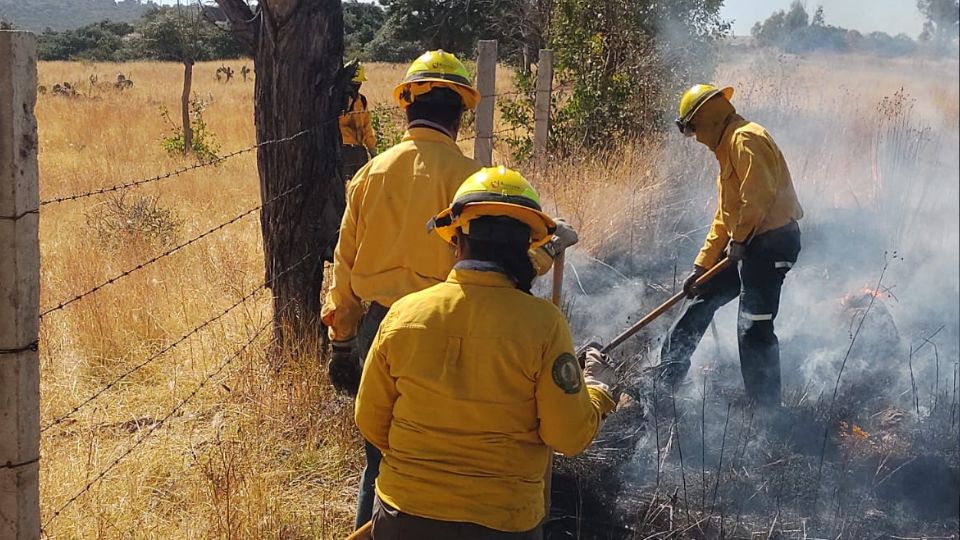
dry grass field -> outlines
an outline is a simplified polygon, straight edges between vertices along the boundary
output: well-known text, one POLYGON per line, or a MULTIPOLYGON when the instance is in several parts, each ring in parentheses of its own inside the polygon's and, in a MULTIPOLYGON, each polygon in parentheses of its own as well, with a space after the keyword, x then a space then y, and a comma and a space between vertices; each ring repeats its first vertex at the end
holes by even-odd
MULTIPOLYGON (((263 280, 259 224, 256 212, 85 298, 43 316, 41 328, 42 426, 49 426, 107 385, 109 390, 42 434, 41 493, 46 538, 342 538, 352 523, 356 484, 362 463, 361 446, 352 424, 352 403, 329 392, 321 360, 292 353, 279 360, 266 360, 270 303, 266 292, 253 293, 263 280), (253 297, 145 366, 142 362, 251 293, 253 297)), ((884 173, 891 170, 939 170, 949 183, 957 174, 958 81, 956 61, 790 58, 755 54, 724 60, 717 78, 736 87, 743 112, 776 127, 812 220, 838 208, 890 205, 884 173), (930 126, 924 150, 944 156, 939 164, 883 160, 884 153, 869 151, 887 125, 876 107, 902 88, 916 103, 909 117, 894 120, 930 126), (801 120, 808 123, 788 134, 785 127, 801 120)), ((218 164, 129 190, 45 206, 41 215, 41 310, 47 309, 259 204, 255 153, 248 152, 218 164)), ((570 217, 581 230, 583 251, 602 260, 633 255, 673 260, 699 242, 711 208, 713 164, 699 147, 677 136, 664 141, 631 141, 605 155, 579 155, 532 173, 552 212, 570 217)), ((159 141, 170 132, 160 109, 179 110, 181 66, 155 63, 101 64, 56 62, 38 66, 41 86, 69 81, 81 96, 40 95, 38 109, 42 200, 153 176, 192 163, 165 153, 159 141), (135 82, 123 93, 89 78, 112 82, 120 72, 135 82)), ((193 92, 206 105, 204 117, 223 153, 254 144, 252 82, 217 83, 215 62, 196 65, 193 92)), ((391 106, 389 93, 405 67, 372 63, 364 91, 372 105, 391 106)), ((948 261, 955 261, 954 232, 945 234, 948 261)), ((497 91, 509 91, 510 77, 505 70, 497 91)), ((500 146, 497 159, 508 162, 507 149, 500 146)), ((473 141, 461 143, 469 155, 473 141)), ((239 75, 240 62, 228 62, 239 75)))

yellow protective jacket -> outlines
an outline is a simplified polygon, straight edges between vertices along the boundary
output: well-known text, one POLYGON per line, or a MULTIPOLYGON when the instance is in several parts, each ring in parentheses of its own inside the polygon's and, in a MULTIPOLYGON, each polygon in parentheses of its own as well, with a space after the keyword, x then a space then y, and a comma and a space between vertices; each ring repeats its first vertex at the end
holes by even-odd
MULTIPOLYGON (((362 302, 376 302, 387 307, 406 294, 422 290, 444 280, 455 262, 453 249, 438 236, 426 231, 427 221, 448 206, 464 180, 482 167, 478 162, 465 156, 451 138, 435 129, 414 126, 408 130, 400 143, 375 157, 362 168, 348 184, 346 206, 334 255, 333 277, 321 314, 332 340, 345 340, 354 336, 363 312, 362 302)), ((553 260, 542 248, 531 252, 531 259, 538 274, 547 273, 553 260)))
POLYGON ((440 520, 475 523, 502 531, 526 531, 536 526, 544 516, 543 479, 553 448, 569 456, 583 451, 593 439, 603 418, 615 405, 605 392, 585 386, 564 316, 553 304, 516 289, 508 277, 498 272, 471 269, 460 262, 444 282, 395 302, 381 325, 365 363, 354 415, 362 436, 384 452, 377 481, 377 494, 388 504, 408 514, 440 520))
POLYGON ((367 101, 365 96, 358 94, 357 98, 352 100, 348 112, 340 116, 339 120, 342 144, 346 145, 365 146, 372 154, 376 149, 376 139, 367 105, 367 101))
POLYGON ((768 132, 761 126, 733 114, 723 128, 718 144, 714 151, 720 166, 718 181, 718 207, 710 230, 695 262, 697 266, 709 269, 715 264, 730 240, 746 244, 755 236, 800 219, 803 215, 784 156, 768 132))
POLYGON ((450 137, 433 129, 417 127, 408 130, 400 143, 375 157, 362 168, 348 184, 346 206, 334 255, 333 279, 322 311, 322 318, 329 327, 332 340, 343 340, 353 337, 363 312, 361 301, 378 303, 387 307, 406 294, 424 289, 444 280, 455 262, 453 250, 438 235, 427 233, 426 226, 429 219, 448 206, 462 182, 481 167, 478 162, 465 156, 450 137))

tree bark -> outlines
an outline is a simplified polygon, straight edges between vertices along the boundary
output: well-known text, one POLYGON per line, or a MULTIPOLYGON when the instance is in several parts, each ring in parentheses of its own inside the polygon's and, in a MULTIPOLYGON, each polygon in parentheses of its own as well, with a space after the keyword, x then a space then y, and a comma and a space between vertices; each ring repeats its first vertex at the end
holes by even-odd
POLYGON ((181 98, 181 112, 183 141, 184 145, 183 151, 184 155, 190 154, 192 150, 193 135, 190 114, 190 99, 192 84, 193 64, 193 60, 183 60, 184 67, 183 88, 181 98))
POLYGON ((341 0, 261 0, 255 14, 240 0, 216 0, 242 33, 251 30, 255 54, 255 122, 258 142, 275 140, 306 132, 291 141, 261 146, 257 152, 262 202, 261 222, 264 245, 266 281, 274 294, 275 334, 284 342, 298 342, 319 334, 323 257, 336 238, 345 204, 344 184, 339 171, 340 148, 339 107, 348 82, 342 72, 343 40, 341 0))

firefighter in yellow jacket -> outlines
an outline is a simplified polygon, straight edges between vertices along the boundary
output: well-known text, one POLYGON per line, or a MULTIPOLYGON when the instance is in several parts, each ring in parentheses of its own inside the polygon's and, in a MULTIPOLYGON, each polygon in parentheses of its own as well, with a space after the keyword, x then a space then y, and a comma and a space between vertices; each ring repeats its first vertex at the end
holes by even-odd
POLYGON ((556 306, 529 293, 535 272, 527 251, 549 240, 554 221, 541 211, 537 194, 520 174, 502 167, 482 169, 464 182, 449 207, 430 222, 438 237, 452 244, 458 261, 445 281, 395 302, 380 327, 364 366, 354 417, 363 435, 383 452, 372 531, 375 540, 485 539, 540 539, 539 524, 544 517, 543 478, 553 448, 570 457, 584 450, 616 403, 617 374, 597 349, 588 349, 582 373, 565 318, 556 306))
MULTIPOLYGON (((424 234, 425 223, 448 204, 463 181, 482 167, 478 162, 463 155, 456 143, 462 114, 478 104, 480 97, 470 80, 467 70, 454 56, 441 50, 427 52, 412 63, 405 77, 394 90, 395 101, 407 112, 407 130, 400 143, 375 157, 357 173, 347 186, 347 202, 334 255, 333 279, 322 310, 323 321, 330 329, 332 352, 328 370, 331 383, 341 391, 355 396, 359 383, 362 363, 378 328, 389 307, 402 297, 444 281, 456 261, 452 251, 438 236, 424 234)), ((358 527, 370 520, 380 452, 368 442, 365 447, 367 464, 361 482, 356 523, 358 527)), ((561 223, 551 240, 530 253, 540 274, 549 270, 555 253, 577 242, 576 232, 561 223)))
POLYGON ((734 90, 699 83, 686 91, 680 101, 677 126, 685 136, 693 137, 713 151, 719 163, 717 210, 704 244, 694 263, 694 269, 683 285, 690 299, 662 346, 660 364, 662 373, 669 382, 679 382, 687 373, 692 355, 717 309, 739 296, 738 337, 741 370, 748 397, 762 405, 780 405, 781 399, 779 345, 774 330, 774 321, 778 313, 781 288, 785 276, 796 262, 801 247, 798 221, 803 214, 783 155, 771 136, 763 127, 740 117, 730 101, 734 90), (717 263, 724 253, 739 264, 729 266, 700 291, 695 285, 696 279, 717 263))
POLYGON ((365 74, 365 65, 357 63, 344 111, 339 120, 340 131, 342 140, 341 150, 342 173, 345 181, 349 181, 363 165, 367 163, 369 158, 376 155, 377 141, 372 125, 366 97, 360 91, 362 84, 367 81, 365 74))

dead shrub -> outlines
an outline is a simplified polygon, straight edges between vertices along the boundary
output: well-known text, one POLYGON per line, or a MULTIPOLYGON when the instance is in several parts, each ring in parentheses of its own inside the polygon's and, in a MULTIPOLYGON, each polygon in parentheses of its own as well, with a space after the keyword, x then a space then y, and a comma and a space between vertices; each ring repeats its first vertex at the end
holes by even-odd
POLYGON ((122 193, 110 197, 103 203, 86 212, 86 224, 92 231, 100 244, 108 249, 117 250, 127 247, 144 247, 167 248, 172 247, 179 237, 184 221, 174 210, 160 205, 159 196, 141 195, 131 195, 127 193, 122 193))

